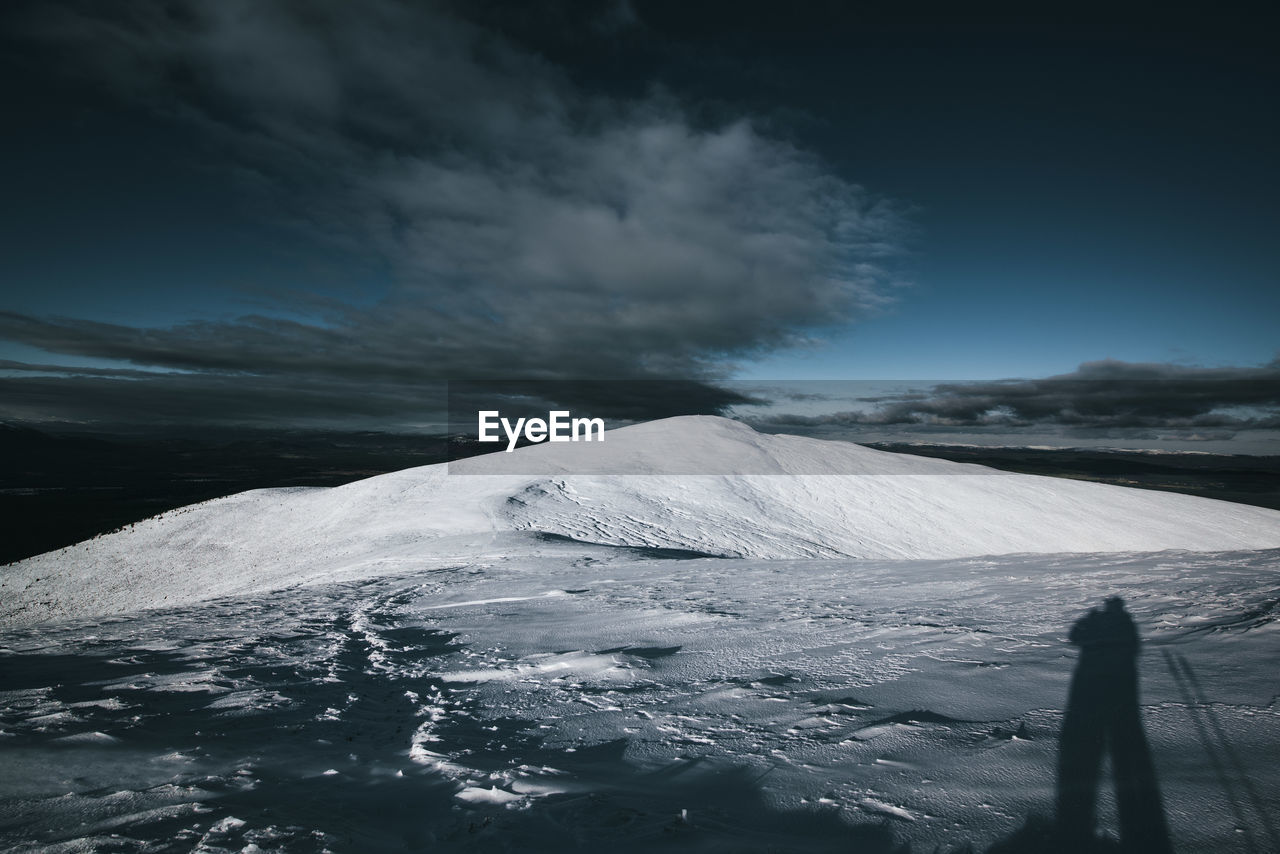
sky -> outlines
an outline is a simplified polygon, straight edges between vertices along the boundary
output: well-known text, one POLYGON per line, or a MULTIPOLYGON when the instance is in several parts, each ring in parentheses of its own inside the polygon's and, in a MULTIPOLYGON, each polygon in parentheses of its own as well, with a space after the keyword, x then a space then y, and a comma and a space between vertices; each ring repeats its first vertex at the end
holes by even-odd
POLYGON ((7 126, 0 163, 0 420, 48 427, 305 426, 420 431, 439 421, 442 380, 681 380, 675 410, 726 412, 731 381, 902 381, 898 399, 882 396, 841 423, 1062 432, 1078 438, 1185 441, 1273 438, 1280 421, 1280 243, 1277 60, 1262 4, 1188 11, 1135 5, 955 4, 584 2, 194 2, 18 2, 1 12, 7 126))

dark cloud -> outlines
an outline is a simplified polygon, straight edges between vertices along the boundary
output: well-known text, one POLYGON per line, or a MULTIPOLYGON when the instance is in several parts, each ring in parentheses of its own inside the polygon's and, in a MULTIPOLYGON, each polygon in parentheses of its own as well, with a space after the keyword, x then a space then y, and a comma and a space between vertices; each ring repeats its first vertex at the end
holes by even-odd
POLYGON ((338 428, 409 430, 441 427, 445 403, 444 383, 399 383, 309 376, 258 376, 247 382, 239 375, 209 372, 171 372, 88 370, 44 366, 37 372, 0 370, 0 413, 4 418, 33 423, 144 428, 178 425, 304 426, 338 428))
MULTIPOLYGON (((327 389, 343 393, 452 378, 680 377, 703 381, 724 375, 734 360, 797 343, 818 328, 842 324, 886 303, 895 284, 885 265, 900 243, 901 219, 895 211, 792 146, 763 136, 748 120, 700 127, 662 94, 627 103, 582 91, 550 64, 438 5, 394 2, 194 2, 168 3, 63 3, 37 7, 24 22, 28 35, 59 50, 59 62, 93 77, 120 96, 201 131, 212 146, 269 190, 275 212, 308 232, 375 259, 391 273, 393 288, 373 306, 301 300, 267 316, 154 328, 7 313, 0 315, 0 337, 51 352, 205 375, 148 379, 118 394, 181 394, 198 387, 225 390, 223 418, 285 415, 275 396, 279 388, 313 388, 318 411, 327 389)), ((602 5, 593 28, 632 26, 629 4, 602 5)), ((347 410, 351 401, 333 399, 333 413, 347 410)), ((47 376, 27 387, 58 382, 47 376)))
POLYGON ((867 411, 845 411, 819 415, 761 415, 758 422, 775 427, 818 428, 910 425, 929 429, 980 428, 1014 431, 1040 427, 1061 428, 1081 435, 1125 431, 1133 438, 1145 430, 1200 431, 1198 435, 1225 438, 1240 429, 1274 429, 1280 427, 1280 359, 1263 366, 1209 368, 1106 360, 1082 364, 1075 372, 1041 379, 939 384, 926 391, 863 398, 876 406, 867 411))
POLYGON ((395 378, 375 380, 359 375, 276 374, 254 376, 249 383, 236 374, 213 371, 157 371, 36 365, 0 360, 0 400, 5 418, 34 423, 53 422, 68 427, 102 425, 132 429, 181 425, 275 427, 286 425, 325 429, 372 429, 417 432, 474 432, 476 410, 498 408, 509 417, 545 416, 550 409, 568 408, 576 414, 604 418, 610 426, 683 414, 720 414, 731 406, 759 402, 751 396, 694 380, 527 381, 442 382, 395 378))

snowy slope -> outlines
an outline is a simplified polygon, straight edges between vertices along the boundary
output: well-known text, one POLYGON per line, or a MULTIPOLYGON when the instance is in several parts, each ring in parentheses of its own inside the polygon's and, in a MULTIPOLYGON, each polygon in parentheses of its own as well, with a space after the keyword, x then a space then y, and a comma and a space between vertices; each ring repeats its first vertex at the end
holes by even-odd
POLYGON ((1214 551, 1280 547, 1280 512, 1181 495, 1059 479, 1003 473, 977 466, 877 451, 845 443, 758 434, 742 424, 715 417, 683 417, 611 431, 604 443, 545 445, 455 463, 406 470, 330 489, 256 490, 172 511, 117 533, 0 569, 0 625, 25 625, 51 619, 115 613, 344 578, 373 577, 465 563, 480 564, 564 548, 539 534, 601 544, 680 549, 720 556, 766 558, 926 559, 1033 552, 1041 553, 1181 550, 1214 551))
MULTIPOLYGON (((982 852, 1033 817, 1052 815, 1059 738, 1076 654, 1065 640, 1070 624, 1109 595, 1122 595, 1145 641, 1139 663, 1142 715, 1177 853, 1280 851, 1273 814, 1280 795, 1280 719, 1273 671, 1280 647, 1280 552, 1027 555, 935 561, 652 560, 625 550, 562 543, 557 554, 321 585, 103 619, 0 631, 0 852, 314 851, 587 852, 982 852)), ((1100 784, 1100 828, 1114 836, 1117 821, 1110 773, 1100 784)))

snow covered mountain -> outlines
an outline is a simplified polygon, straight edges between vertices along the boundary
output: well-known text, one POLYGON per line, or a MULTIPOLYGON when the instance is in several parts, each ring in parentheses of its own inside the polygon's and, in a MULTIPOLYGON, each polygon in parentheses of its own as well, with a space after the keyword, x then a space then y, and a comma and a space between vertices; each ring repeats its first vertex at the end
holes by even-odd
MULTIPOLYGON (((546 445, 380 476, 334 489, 257 490, 170 512, 117 533, 0 569, 0 851, 517 851, 1046 851, 1034 837, 1054 810, 1058 761, 1078 657, 1067 642, 1070 626, 1108 597, 1121 596, 1142 640, 1133 687, 1176 849, 1183 854, 1280 849, 1270 807, 1280 796, 1274 662, 1280 650, 1280 513, 1195 497, 1017 474, 829 442, 761 434, 722 418, 677 418, 614 431, 599 445, 546 445)), ((1118 810, 1109 781, 1097 788, 1099 831, 1114 836, 1118 810)))
POLYGON ((311 583, 372 577, 450 565, 537 556, 568 541, 642 549, 673 549, 710 556, 764 558, 931 559, 1021 553, 1244 550, 1280 547, 1280 512, 1196 497, 1045 477, 1004 473, 978 466, 873 450, 852 444, 757 433, 741 423, 708 415, 667 419, 608 432, 605 443, 543 445, 383 475, 335 488, 255 490, 172 511, 106 536, 23 561, 0 571, 0 625, 22 626, 52 619, 111 614, 311 583))

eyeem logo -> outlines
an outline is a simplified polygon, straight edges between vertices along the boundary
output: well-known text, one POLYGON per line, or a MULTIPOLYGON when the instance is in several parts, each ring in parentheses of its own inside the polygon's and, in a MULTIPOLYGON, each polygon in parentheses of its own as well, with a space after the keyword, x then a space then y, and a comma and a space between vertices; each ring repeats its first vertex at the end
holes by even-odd
POLYGON ((533 443, 552 442, 604 441, 604 421, 600 418, 572 418, 568 410, 550 411, 546 420, 539 418, 519 418, 513 425, 509 419, 501 417, 498 410, 478 411, 478 438, 480 442, 500 442, 501 438, 496 432, 500 425, 509 442, 505 452, 513 451, 522 432, 526 440, 533 443), (593 439, 593 431, 599 439, 593 439))

